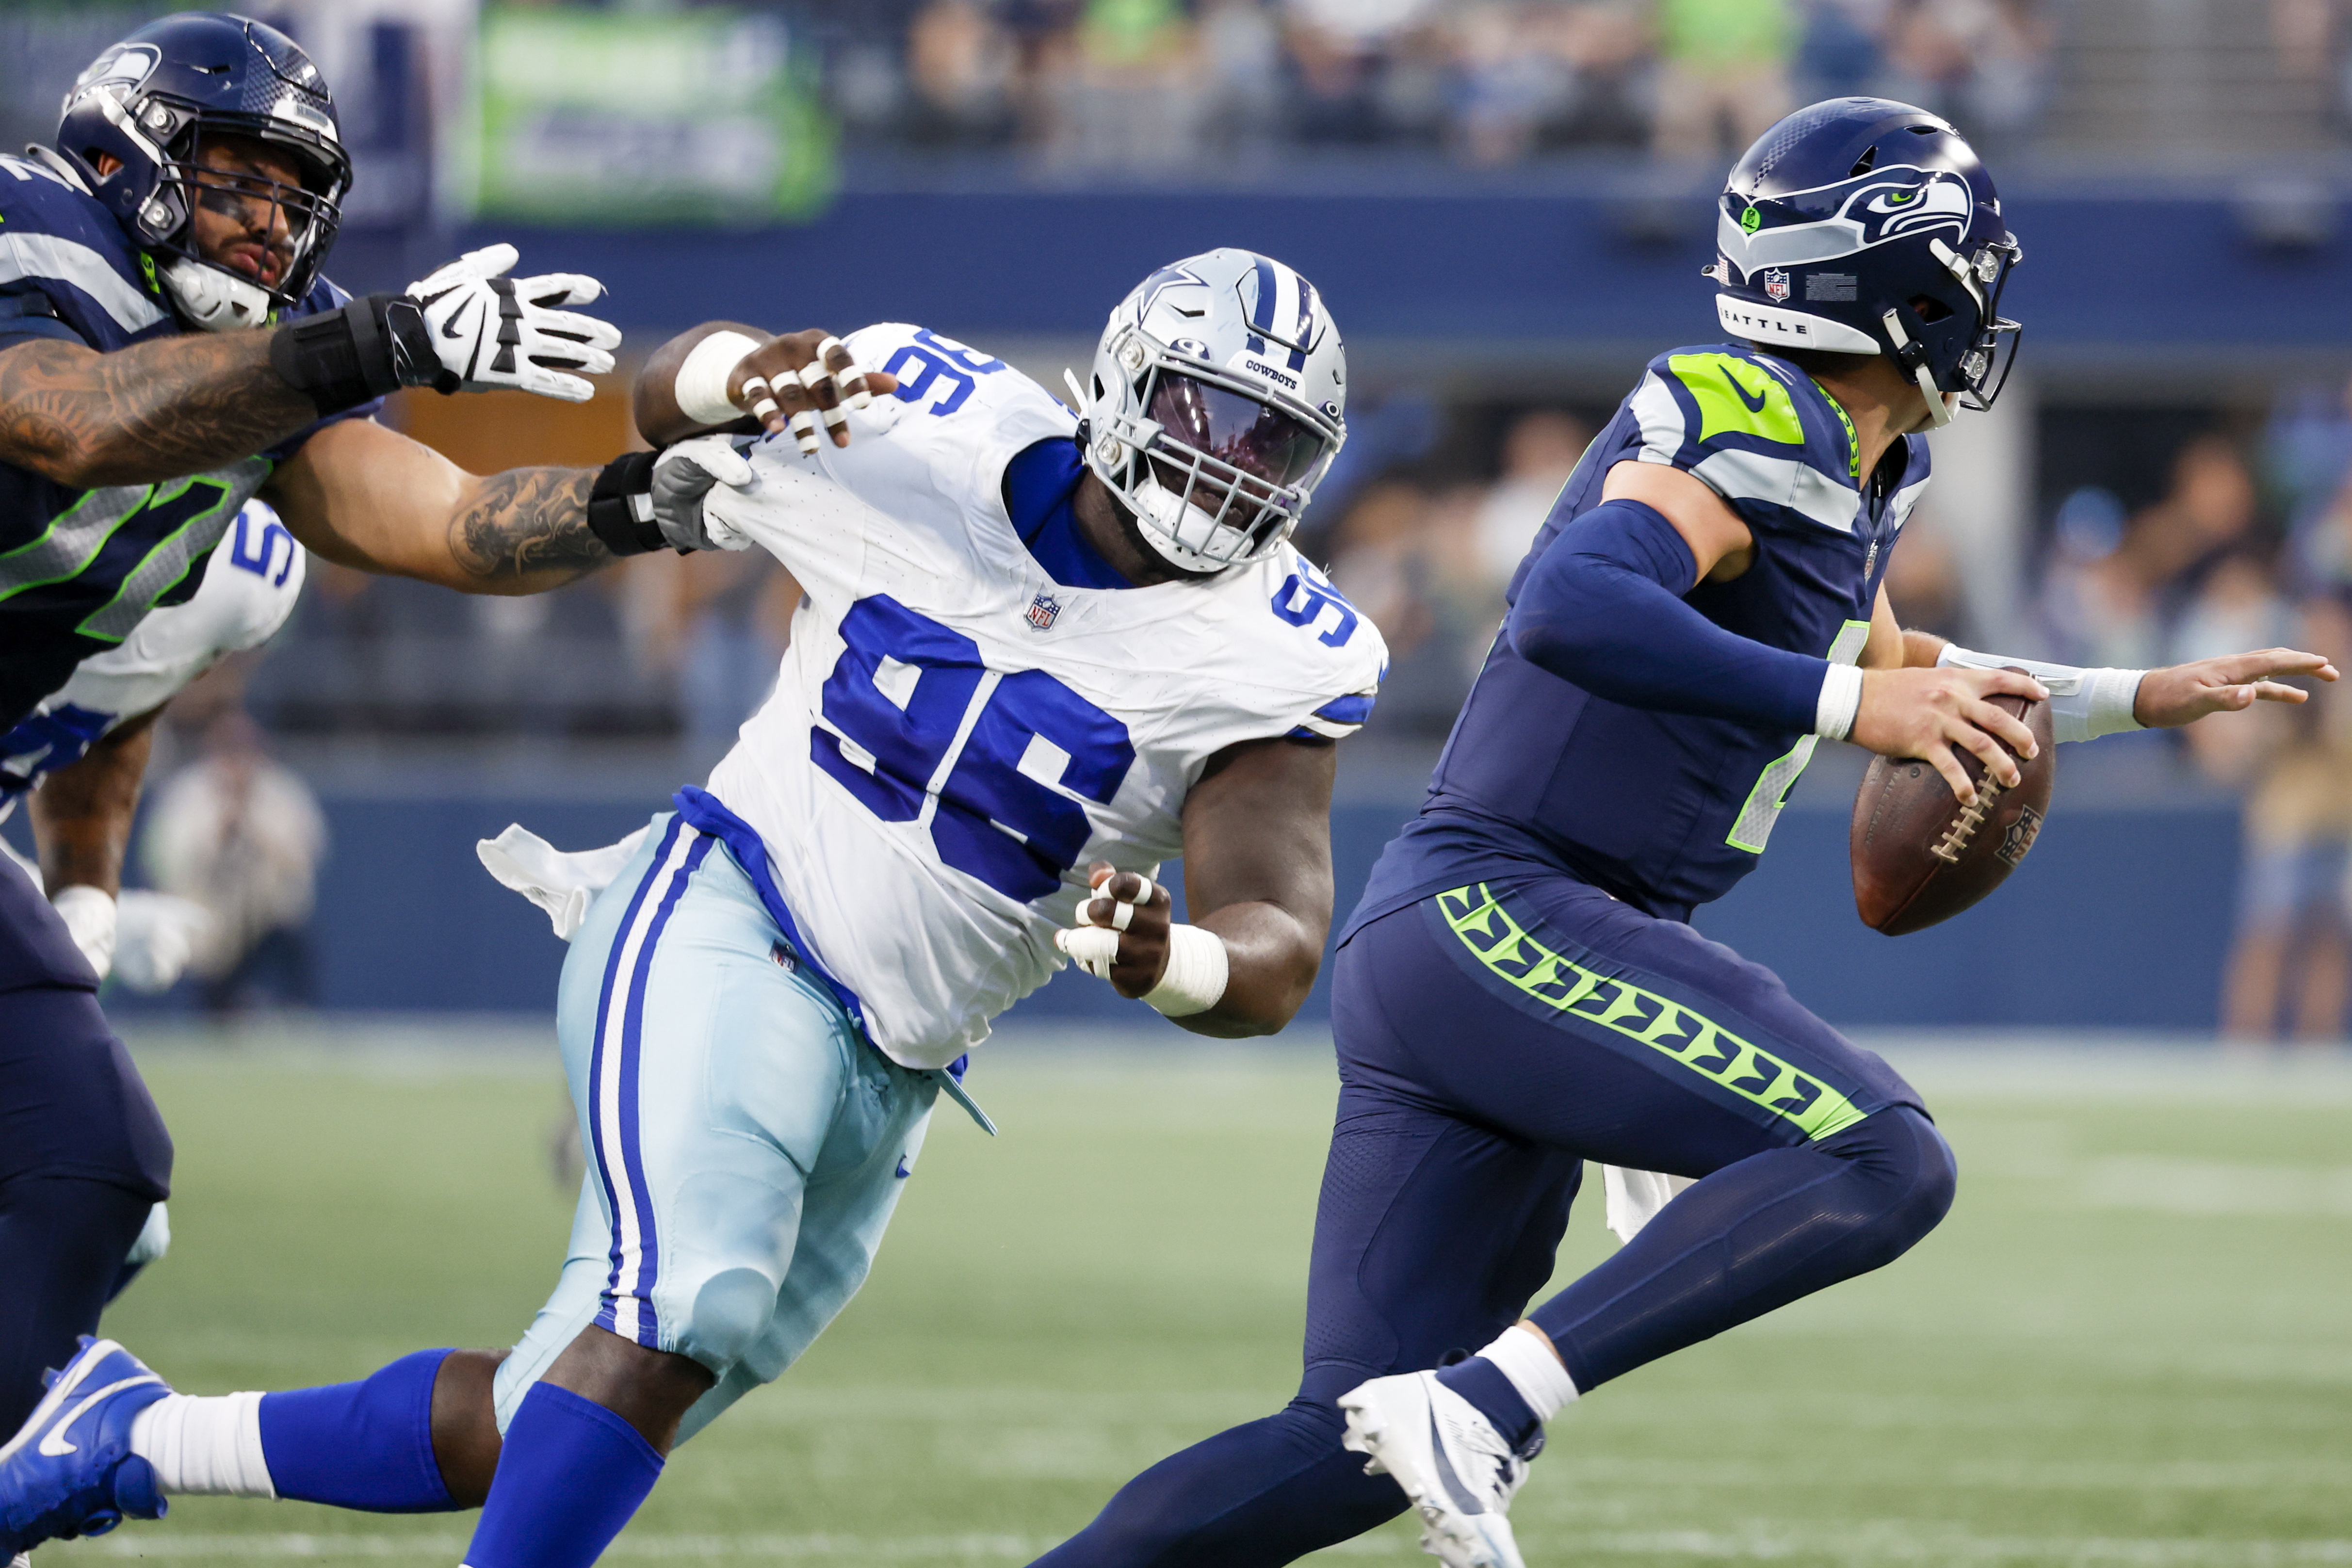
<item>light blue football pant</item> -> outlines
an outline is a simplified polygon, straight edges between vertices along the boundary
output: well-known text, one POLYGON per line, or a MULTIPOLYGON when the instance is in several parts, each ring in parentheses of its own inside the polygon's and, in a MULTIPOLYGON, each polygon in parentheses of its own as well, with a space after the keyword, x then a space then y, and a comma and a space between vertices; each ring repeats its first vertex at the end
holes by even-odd
POLYGON ((502 1433, 526 1390, 591 1323, 651 1347, 692 1357, 719 1377, 682 1422, 681 1442, 752 1388, 773 1380, 803 1353, 862 1284, 926 1134, 936 1080, 892 1062, 865 1041, 839 1000, 804 968, 725 845, 663 813, 627 869, 597 899, 573 939, 559 988, 558 1037, 581 1126, 588 1172, 558 1288, 495 1378, 496 1414, 502 1433))

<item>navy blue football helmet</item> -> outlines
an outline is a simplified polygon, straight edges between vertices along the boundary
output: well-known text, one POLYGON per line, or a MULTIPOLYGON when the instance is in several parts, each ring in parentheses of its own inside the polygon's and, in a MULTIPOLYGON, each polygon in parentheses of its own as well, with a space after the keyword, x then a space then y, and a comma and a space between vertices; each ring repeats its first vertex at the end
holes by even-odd
POLYGON ((1998 315, 2001 292, 2023 251, 2002 220, 1998 194, 1973 149, 1946 120, 1922 110, 1880 98, 1843 98, 1818 103, 1791 114, 1765 132, 1733 169, 1718 209, 1717 308, 1726 330, 1763 346, 1892 356, 1927 395, 1935 425, 1948 422, 1954 402, 1979 411, 1990 407, 2006 379, 2021 328, 1998 315))
POLYGON ((64 99, 56 149, 113 214, 135 246, 163 262, 160 279, 189 324, 209 329, 259 326, 309 293, 334 238, 352 173, 331 96, 314 63, 289 37, 263 24, 223 12, 186 12, 159 19, 108 49, 80 76, 64 99), (291 246, 277 277, 267 280, 215 265, 198 255, 194 244, 194 209, 207 199, 249 210, 254 203, 276 207, 291 246), (197 167, 202 140, 225 133, 257 139, 285 157, 299 172, 299 185, 197 167), (101 154, 120 164, 100 172, 101 154))

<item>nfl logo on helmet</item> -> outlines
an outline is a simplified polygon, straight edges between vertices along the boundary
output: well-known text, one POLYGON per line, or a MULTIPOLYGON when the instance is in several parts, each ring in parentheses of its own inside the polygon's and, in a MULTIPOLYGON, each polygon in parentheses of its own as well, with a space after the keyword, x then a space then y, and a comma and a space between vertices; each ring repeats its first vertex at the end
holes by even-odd
POLYGON ((1765 292, 1776 303, 1787 300, 1790 293, 1790 275, 1785 269, 1774 268, 1763 272, 1762 278, 1765 292))
POLYGON ((1040 631, 1050 629, 1056 618, 1062 606, 1057 599, 1041 591, 1024 612, 1024 620, 1034 629, 1040 631))

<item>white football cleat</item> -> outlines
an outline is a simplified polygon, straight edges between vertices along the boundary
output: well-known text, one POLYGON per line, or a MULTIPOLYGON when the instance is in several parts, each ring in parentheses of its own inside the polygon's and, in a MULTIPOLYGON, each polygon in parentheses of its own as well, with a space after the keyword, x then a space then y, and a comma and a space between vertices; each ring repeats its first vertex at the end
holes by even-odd
POLYGON ((1423 1520, 1422 1548, 1453 1568, 1525 1568, 1506 1513, 1528 1468, 1481 1412, 1427 1371, 1371 1379, 1339 1398, 1347 1421, 1344 1448, 1368 1455, 1367 1474, 1388 1474, 1397 1481, 1423 1520))

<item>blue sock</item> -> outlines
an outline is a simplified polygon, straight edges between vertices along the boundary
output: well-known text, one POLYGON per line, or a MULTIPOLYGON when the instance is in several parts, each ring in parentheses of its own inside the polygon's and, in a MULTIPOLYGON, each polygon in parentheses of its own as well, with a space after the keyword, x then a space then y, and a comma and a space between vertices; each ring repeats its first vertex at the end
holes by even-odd
POLYGON ((1476 1354, 1435 1371, 1436 1380, 1479 1409, 1515 1452, 1524 1449, 1541 1429, 1541 1422, 1508 1378, 1496 1365, 1476 1354))
POLYGON ((571 1391, 541 1381, 527 1392, 509 1425, 483 1513, 464 1561, 468 1568, 586 1568, 594 1563, 648 1495, 665 1462, 638 1431, 620 1416, 571 1391))
POLYGON ((454 1511, 432 1444, 431 1412, 434 1382, 449 1349, 417 1352, 389 1364, 363 1381, 266 1395, 259 1403, 258 1417, 264 1454, 278 1496, 366 1511, 421 1512, 454 1511))

